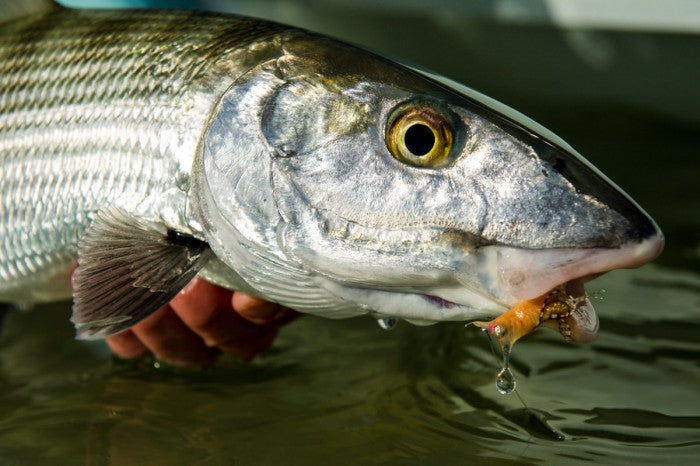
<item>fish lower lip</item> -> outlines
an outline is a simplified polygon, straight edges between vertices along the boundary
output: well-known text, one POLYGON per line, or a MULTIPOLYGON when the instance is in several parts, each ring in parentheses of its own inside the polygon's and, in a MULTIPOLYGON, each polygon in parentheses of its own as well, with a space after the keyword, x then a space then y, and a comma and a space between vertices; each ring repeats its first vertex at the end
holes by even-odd
MULTIPOLYGON (((589 343, 597 337, 599 324, 597 315, 585 292, 584 283, 601 274, 593 274, 588 276, 575 279, 558 286, 548 293, 552 294, 556 289, 562 289, 570 299, 571 309, 567 315, 555 315, 541 323, 560 332, 566 340, 576 343, 589 343)), ((423 294, 423 299, 433 305, 442 309, 451 309, 459 305, 459 304, 434 295, 423 294)))
POLYGON ((430 303, 442 308, 446 309, 450 309, 458 305, 453 302, 447 300, 433 295, 423 295, 424 299, 430 303))

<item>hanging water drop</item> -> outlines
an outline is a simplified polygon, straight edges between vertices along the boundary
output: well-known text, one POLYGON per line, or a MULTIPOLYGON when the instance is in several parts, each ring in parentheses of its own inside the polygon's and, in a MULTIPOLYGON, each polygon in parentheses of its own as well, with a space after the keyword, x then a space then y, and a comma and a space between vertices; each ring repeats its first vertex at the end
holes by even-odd
POLYGON ((509 394, 513 392, 516 386, 516 382, 512 373, 509 368, 503 368, 498 374, 496 380, 496 387, 500 394, 509 394))
POLYGON ((398 319, 390 317, 378 317, 377 320, 378 325, 384 330, 390 330, 394 328, 397 324, 398 323, 398 319))
MULTIPOLYGON (((508 342, 500 347, 502 354, 502 368, 498 373, 496 379, 496 387, 499 393, 505 395, 512 393, 516 387, 516 381, 509 367, 510 359, 511 345, 508 342)), ((484 332, 487 336, 494 355, 497 355, 498 343, 492 335, 496 335, 497 332, 490 332, 485 329, 484 332)))
POLYGON ((504 345, 502 349, 503 355, 502 369, 498 374, 496 380, 496 387, 500 394, 509 394, 513 392, 516 386, 516 381, 509 367, 510 351, 510 345, 504 345))

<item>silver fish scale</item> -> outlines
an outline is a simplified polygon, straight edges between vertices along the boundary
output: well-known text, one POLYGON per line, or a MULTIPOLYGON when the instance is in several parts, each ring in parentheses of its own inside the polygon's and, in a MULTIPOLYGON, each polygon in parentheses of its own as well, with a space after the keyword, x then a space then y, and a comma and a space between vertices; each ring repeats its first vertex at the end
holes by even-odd
POLYGON ((238 72, 249 64, 244 60, 222 60, 244 51, 247 45, 277 31, 278 27, 252 20, 181 12, 114 12, 65 10, 0 26, 0 299, 13 298, 69 269, 76 257, 78 240, 97 209, 113 202, 132 209, 148 196, 187 186, 192 158, 205 123, 213 105, 238 72))

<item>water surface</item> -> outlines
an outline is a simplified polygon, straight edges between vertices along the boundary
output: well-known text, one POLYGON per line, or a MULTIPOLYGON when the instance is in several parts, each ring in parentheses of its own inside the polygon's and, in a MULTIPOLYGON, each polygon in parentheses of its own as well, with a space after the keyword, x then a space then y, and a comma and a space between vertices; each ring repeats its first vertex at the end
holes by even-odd
POLYGON ((332 458, 334 463, 461 464, 472 459, 496 464, 570 460, 612 463, 626 461, 662 463, 672 456, 677 463, 690 462, 700 453, 700 411, 696 397, 700 381, 700 321, 688 318, 700 305, 700 279, 694 274, 649 266, 643 270, 611 274, 597 281, 606 291, 604 299, 597 302, 601 317, 602 334, 595 344, 583 348, 563 343, 553 332, 540 331, 516 345, 513 364, 520 397, 499 395, 493 385, 498 363, 481 333, 454 323, 425 328, 402 325, 387 333, 369 319, 331 321, 308 317, 289 326, 271 351, 250 365, 227 360, 208 370, 185 371, 115 362, 101 346, 72 341, 68 306, 42 308, 30 314, 12 314, 0 343, 1 408, 0 435, 0 461, 4 464, 265 464, 307 464, 332 458))

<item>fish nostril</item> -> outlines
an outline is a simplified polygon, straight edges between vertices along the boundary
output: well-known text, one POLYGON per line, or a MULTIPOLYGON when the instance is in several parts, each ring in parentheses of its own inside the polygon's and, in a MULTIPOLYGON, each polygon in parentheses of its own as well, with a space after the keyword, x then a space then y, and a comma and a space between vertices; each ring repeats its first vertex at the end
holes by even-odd
POLYGON ((566 164, 564 160, 560 158, 557 158, 552 165, 552 169, 561 174, 562 173, 566 170, 566 164))
POLYGON ((568 153, 558 148, 543 143, 535 149, 542 159, 550 166, 552 170, 565 179, 575 190, 577 195, 595 199, 598 203, 603 205, 608 212, 612 212, 611 216, 600 219, 600 226, 606 228, 607 233, 603 235, 606 240, 596 244, 600 246, 613 247, 631 241, 642 241, 661 234, 660 230, 648 214, 641 209, 630 197, 595 168, 575 153, 568 153))

